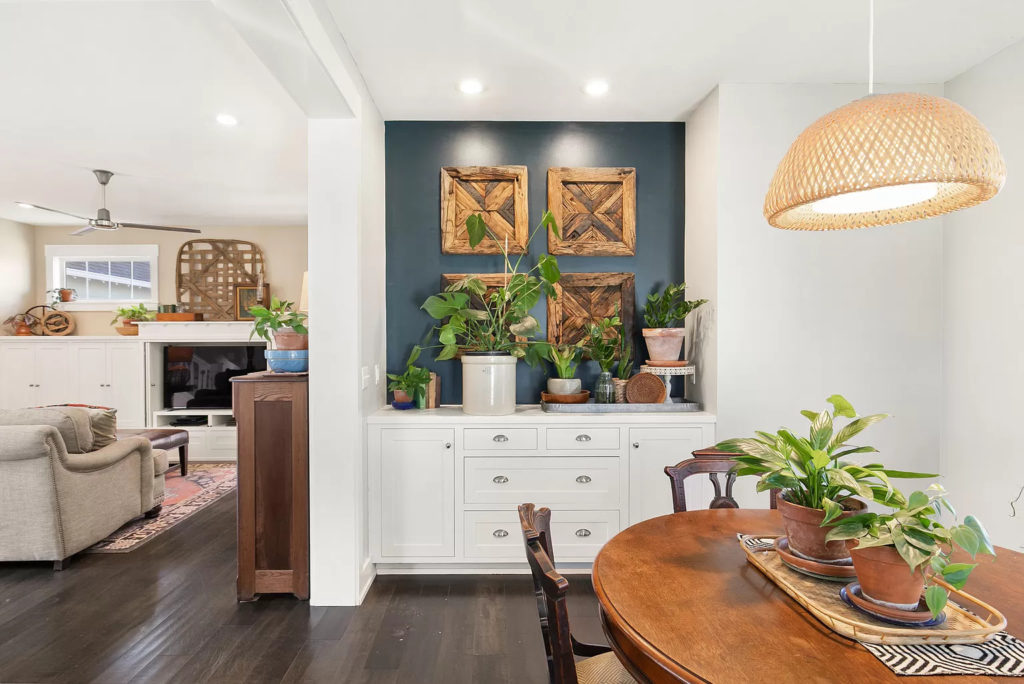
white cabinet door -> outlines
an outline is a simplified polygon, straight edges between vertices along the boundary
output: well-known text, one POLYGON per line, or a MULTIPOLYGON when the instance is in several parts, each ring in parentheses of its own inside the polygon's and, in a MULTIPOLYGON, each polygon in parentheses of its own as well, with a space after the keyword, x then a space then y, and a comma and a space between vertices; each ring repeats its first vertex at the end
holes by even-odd
POLYGON ((130 428, 140 428, 145 426, 145 408, 144 363, 142 345, 133 343, 107 343, 106 347, 107 393, 107 405, 117 409, 118 426, 130 428))
MULTIPOLYGON (((674 428, 630 428, 629 501, 629 524, 633 525, 644 520, 673 512, 670 481, 663 471, 665 467, 691 457, 693 451, 712 445, 705 442, 705 428, 695 426, 674 428)), ((705 478, 695 476, 686 480, 688 510, 705 509, 710 501, 710 496, 705 496, 705 478)))
POLYGON ((102 406, 108 405, 109 397, 106 386, 107 382, 107 352, 105 343, 71 343, 70 358, 75 396, 70 402, 102 406))
POLYGON ((34 400, 37 396, 34 369, 34 343, 2 343, 0 347, 0 407, 7 409, 14 409, 37 405, 34 400))
POLYGON ((396 428, 381 430, 379 487, 380 505, 379 513, 381 556, 387 558, 455 558, 455 504, 454 429, 410 429, 396 428))
POLYGON ((39 405, 74 403, 75 387, 67 344, 59 341, 59 343, 33 343, 34 351, 33 365, 37 395, 35 402, 39 405))

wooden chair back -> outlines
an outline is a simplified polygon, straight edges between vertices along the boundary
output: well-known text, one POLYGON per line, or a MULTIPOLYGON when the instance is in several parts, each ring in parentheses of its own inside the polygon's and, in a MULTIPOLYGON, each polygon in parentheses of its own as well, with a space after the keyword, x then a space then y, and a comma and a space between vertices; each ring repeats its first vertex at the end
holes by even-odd
MULTIPOLYGON (((708 507, 712 509, 725 508, 740 508, 732 494, 737 474, 731 471, 736 464, 732 459, 733 453, 710 448, 692 452, 693 457, 680 462, 674 466, 667 466, 664 471, 671 481, 674 513, 687 511, 684 482, 687 477, 698 474, 708 474, 713 487, 715 495, 708 507), (719 476, 724 475, 724 491, 719 476)), ((770 490, 770 509, 777 509, 777 490, 770 490)))

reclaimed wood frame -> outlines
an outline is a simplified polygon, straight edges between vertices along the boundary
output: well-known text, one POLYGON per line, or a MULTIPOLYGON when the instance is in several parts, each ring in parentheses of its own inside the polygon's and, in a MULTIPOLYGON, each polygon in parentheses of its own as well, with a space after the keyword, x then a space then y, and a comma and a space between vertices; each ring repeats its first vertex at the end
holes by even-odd
POLYGON ((184 312, 203 313, 205 320, 235 320, 234 285, 258 285, 265 268, 264 252, 253 242, 243 240, 206 238, 185 241, 179 249, 176 262, 176 283, 177 301, 183 305, 184 312))
MULTIPOLYGON (((633 331, 635 304, 635 275, 631 273, 563 273, 560 280, 554 286, 557 296, 547 298, 547 341, 557 344, 571 343, 576 341, 575 336, 567 339, 563 321, 564 302, 567 295, 575 291, 600 288, 618 288, 619 292, 620 317, 625 330, 633 331)), ((607 310, 594 311, 590 308, 591 316, 588 322, 596 322, 606 317, 611 317, 615 311, 613 307, 607 310)))
POLYGON ((500 254, 499 245, 487 237, 475 248, 470 246, 465 220, 472 213, 482 213, 489 229, 501 239, 508 237, 508 253, 513 254, 526 254, 529 237, 529 226, 527 184, 527 166, 507 165, 500 166, 441 167, 440 175, 441 245, 443 254, 500 254), (512 221, 498 212, 508 203, 503 202, 501 207, 489 206, 487 196, 472 198, 463 183, 481 182, 510 184, 512 221), (474 208, 460 208, 460 201, 475 201, 478 206, 474 208))
MULTIPOLYGON (((547 184, 547 204, 559 227, 560 237, 548 232, 548 252, 555 255, 602 256, 634 256, 636 252, 636 169, 631 167, 585 168, 553 167, 548 169, 547 184), (611 225, 604 211, 574 212, 572 208, 581 206, 585 200, 578 192, 574 192, 566 185, 576 183, 621 185, 621 194, 614 194, 602 203, 602 208, 614 211, 617 207, 620 214, 619 225, 611 225), (596 222, 606 230, 606 237, 615 238, 609 233, 620 232, 620 239, 596 240, 567 237, 566 231, 579 221, 587 221, 588 226, 596 222), (587 220, 588 216, 597 216, 597 219, 587 220)), ((592 230, 588 227, 585 234, 590 234, 592 230)))

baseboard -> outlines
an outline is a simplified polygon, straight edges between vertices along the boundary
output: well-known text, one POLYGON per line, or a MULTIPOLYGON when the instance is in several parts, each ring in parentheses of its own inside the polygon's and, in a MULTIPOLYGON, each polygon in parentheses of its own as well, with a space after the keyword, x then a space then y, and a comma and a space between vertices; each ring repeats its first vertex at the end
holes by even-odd
POLYGON ((359 574, 359 588, 357 604, 362 604, 363 600, 370 589, 377 574, 376 567, 368 557, 364 562, 359 574))
MULTIPOLYGON (((530 569, 525 563, 511 564, 494 564, 478 565, 456 564, 389 564, 377 563, 376 568, 376 574, 381 575, 484 575, 507 574, 511 575, 530 574, 530 569)), ((592 563, 564 563, 558 562, 558 571, 562 574, 591 574, 592 568, 592 563)))

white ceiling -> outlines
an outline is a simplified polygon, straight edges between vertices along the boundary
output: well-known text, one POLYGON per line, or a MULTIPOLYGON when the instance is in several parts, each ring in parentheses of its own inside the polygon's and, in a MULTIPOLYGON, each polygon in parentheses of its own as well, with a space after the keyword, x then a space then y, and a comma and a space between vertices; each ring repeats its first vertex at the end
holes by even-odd
MULTIPOLYGON (((681 120, 718 82, 852 83, 866 81, 867 0, 409 0, 403 2, 328 0, 332 12, 385 119, 518 120, 681 120), (611 91, 602 98, 591 98, 580 91, 584 80, 595 77, 607 78, 611 91), (487 87, 482 96, 468 97, 457 91, 457 80, 473 75, 487 87)), ((876 0, 876 79, 888 83, 942 83, 1024 37, 1024 0, 876 0)))
POLYGON ((99 187, 89 169, 104 168, 116 172, 108 191, 108 205, 115 220, 190 226, 265 225, 304 226, 306 222, 306 117, 210 1, 143 2, 78 0, 69 2, 0 2, 0 217, 33 224, 76 223, 47 212, 18 208, 13 202, 24 201, 92 216, 99 205, 99 187), (240 124, 227 129, 214 121, 221 111, 236 115, 240 124))

